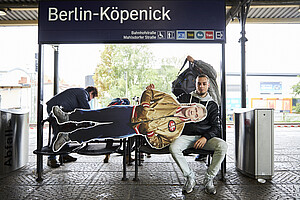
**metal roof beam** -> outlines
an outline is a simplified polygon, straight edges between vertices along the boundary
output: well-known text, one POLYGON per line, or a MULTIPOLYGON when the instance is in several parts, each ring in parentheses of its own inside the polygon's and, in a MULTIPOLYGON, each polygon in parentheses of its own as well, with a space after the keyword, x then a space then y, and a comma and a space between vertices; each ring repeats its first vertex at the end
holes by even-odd
POLYGON ((252 5, 252 3, 250 7, 253 8, 292 8, 294 7, 299 8, 300 5, 252 5))
POLYGON ((298 5, 298 6, 300 5, 300 1, 298 0, 293 0, 287 1, 289 0, 275 1, 257 1, 253 0, 251 4, 251 6, 273 6, 271 5, 276 6, 282 6, 280 7, 287 5, 298 5))
POLYGON ((11 8, 9 9, 18 8, 38 8, 38 3, 0 3, 0 7, 3 8, 11 8))
MULTIPOLYGON (((300 22, 300 18, 247 18, 247 24, 299 24, 300 22)), ((236 19, 230 22, 234 24, 236 24, 240 22, 236 19)))
POLYGON ((34 26, 38 25, 38 20, 0 20, 0 26, 34 26))

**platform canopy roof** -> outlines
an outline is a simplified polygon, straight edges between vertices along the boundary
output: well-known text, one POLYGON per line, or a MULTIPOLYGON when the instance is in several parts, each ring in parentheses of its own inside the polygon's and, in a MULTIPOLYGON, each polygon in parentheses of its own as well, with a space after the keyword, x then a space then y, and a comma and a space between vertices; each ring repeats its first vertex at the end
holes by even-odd
MULTIPOLYGON (((247 23, 300 23, 300 0, 235 0, 225 0, 226 4, 226 24, 233 22, 238 22, 238 16, 241 5, 245 2, 251 2, 250 7, 247 18, 247 23)), ((38 0, 0 0, 0 11, 7 13, 4 15, 0 15, 0 26, 17 25, 38 25, 38 0)))

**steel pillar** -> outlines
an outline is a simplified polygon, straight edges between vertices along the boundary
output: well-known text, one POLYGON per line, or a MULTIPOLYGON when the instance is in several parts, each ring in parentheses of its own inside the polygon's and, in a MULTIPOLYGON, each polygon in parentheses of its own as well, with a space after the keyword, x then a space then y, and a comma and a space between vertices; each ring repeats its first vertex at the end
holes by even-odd
POLYGON ((239 41, 241 44, 241 106, 242 108, 246 108, 246 92, 247 88, 246 81, 246 62, 245 43, 247 42, 247 38, 245 37, 246 31, 245 32, 245 27, 247 16, 249 9, 251 1, 244 1, 241 6, 239 18, 241 26, 241 37, 239 41))
MULTIPOLYGON (((225 61, 225 43, 222 43, 222 47, 221 62, 221 70, 220 68, 221 76, 221 109, 220 107, 221 115, 221 124, 222 138, 225 142, 226 140, 226 80, 225 61)), ((224 176, 226 172, 226 157, 225 157, 223 162, 222 163, 222 168, 221 166, 222 174, 222 178, 224 181, 224 176)))
POLYGON ((58 94, 59 90, 59 80, 58 65, 59 48, 59 46, 55 46, 57 45, 53 46, 54 52, 54 82, 53 91, 54 95, 58 94))
MULTIPOLYGON (((43 129, 42 125, 43 115, 43 107, 44 79, 44 68, 43 64, 44 60, 44 49, 43 45, 39 44, 38 61, 38 85, 37 104, 37 151, 41 151, 43 144, 43 129)), ((43 165, 43 155, 39 154, 37 154, 37 172, 38 176, 37 181, 41 181, 43 180, 41 176, 42 175, 43 165)))

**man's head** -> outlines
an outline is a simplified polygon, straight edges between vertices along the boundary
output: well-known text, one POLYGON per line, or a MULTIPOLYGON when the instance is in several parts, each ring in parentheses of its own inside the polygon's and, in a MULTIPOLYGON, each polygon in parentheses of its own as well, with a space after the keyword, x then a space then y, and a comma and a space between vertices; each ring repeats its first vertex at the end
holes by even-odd
POLYGON ((184 112, 184 116, 188 119, 193 122, 197 122, 201 121, 206 118, 207 114, 207 111, 205 107, 201 104, 197 104, 193 103, 188 106, 186 106, 183 108, 184 112))
POLYGON ((92 86, 89 86, 84 89, 89 93, 89 95, 91 101, 94 97, 98 97, 98 92, 97 88, 92 86))
POLYGON ((196 81, 196 91, 199 95, 204 97, 205 96, 207 95, 208 89, 210 85, 209 83, 209 79, 207 75, 203 74, 201 74, 197 76, 196 81))

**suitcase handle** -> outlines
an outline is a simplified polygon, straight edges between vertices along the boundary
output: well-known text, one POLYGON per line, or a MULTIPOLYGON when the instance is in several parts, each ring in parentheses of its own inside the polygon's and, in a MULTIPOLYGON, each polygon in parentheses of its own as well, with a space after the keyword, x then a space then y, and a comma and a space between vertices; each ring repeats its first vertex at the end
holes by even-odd
MULTIPOLYGON (((183 64, 183 65, 179 71, 177 75, 179 75, 182 70, 186 64, 188 60, 186 59, 188 58, 186 58, 183 64)), ((193 63, 189 62, 189 67, 192 68, 192 64, 193 63)))
POLYGON ((179 71, 178 74, 179 76, 179 74, 182 70, 187 62, 188 61, 187 58, 186 58, 183 64, 183 65, 179 71))

